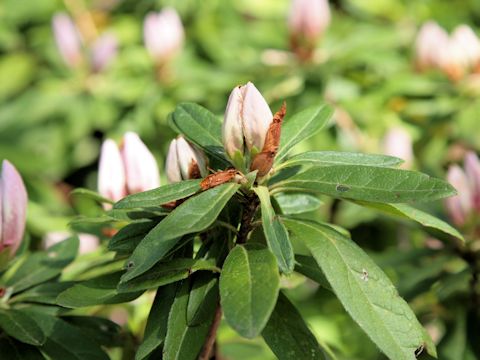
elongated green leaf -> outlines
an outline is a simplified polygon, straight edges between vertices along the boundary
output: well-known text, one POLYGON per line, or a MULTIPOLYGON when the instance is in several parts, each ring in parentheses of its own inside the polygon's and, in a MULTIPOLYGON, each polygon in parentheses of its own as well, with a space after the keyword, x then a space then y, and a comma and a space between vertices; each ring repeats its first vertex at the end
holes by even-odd
MULTIPOLYGON (((353 242, 331 228, 322 225, 309 222, 301 222, 297 220, 284 220, 289 230, 307 246, 328 280, 337 296, 347 311, 384 353, 391 359, 406 360, 415 360, 415 351, 427 343, 423 329, 406 302, 399 296, 397 291, 383 271, 353 242)), ((430 347, 429 352, 435 357, 435 349, 430 347)))
POLYGON ((188 278, 191 273, 201 270, 215 271, 219 273, 220 269, 216 267, 215 260, 208 260, 186 259, 179 258, 170 261, 157 263, 156 265, 143 274, 131 280, 125 282, 121 281, 117 288, 121 292, 130 292, 155 288, 184 279, 188 278))
POLYGON ((182 236, 204 230, 210 226, 218 216, 222 209, 239 188, 239 185, 234 183, 227 183, 205 191, 196 196, 189 199, 175 209, 163 220, 154 228, 152 229, 136 248, 128 262, 128 271, 122 278, 123 283, 140 275, 149 269, 163 257, 167 252, 171 250, 182 236))
POLYGON ((369 166, 338 165, 325 167, 313 167, 288 179, 274 185, 274 187, 284 191, 288 190, 295 191, 314 191, 335 197, 384 203, 391 203, 431 201, 446 197, 456 193, 454 188, 446 182, 421 173, 411 171, 369 166))
POLYGON ((133 209, 149 207, 158 207, 162 205, 176 200, 185 198, 194 194, 200 190, 200 184, 201 180, 188 180, 165 185, 158 188, 143 192, 130 195, 121 200, 114 205, 114 209, 133 209))
POLYGON ((71 287, 76 283, 73 282, 48 282, 36 286, 20 293, 9 300, 10 303, 24 302, 39 303, 44 304, 55 305, 57 297, 60 293, 71 287))
POLYGON ((131 292, 127 293, 119 293, 117 290, 117 286, 124 271, 120 271, 114 273, 103 275, 96 278, 79 283, 61 293, 57 298, 57 304, 67 307, 73 308, 90 306, 104 304, 113 304, 127 302, 139 297, 142 293, 142 291, 131 292))
POLYGON ((39 346, 45 342, 46 336, 42 330, 33 320, 28 314, 20 310, 10 309, 0 309, 0 328, 8 335, 24 343, 39 346))
POLYGON ((46 354, 49 359, 90 360, 109 360, 108 356, 96 342, 75 327, 56 317, 37 312, 30 311, 29 314, 42 329, 48 338, 45 343, 41 348, 42 353, 46 354))
POLYGON ((94 191, 88 189, 82 188, 77 188, 71 192, 70 195, 73 196, 78 196, 85 197, 91 199, 100 203, 106 203, 111 204, 115 203, 113 201, 102 196, 98 193, 94 191))
POLYGON ((262 217, 262 225, 267 242, 270 249, 276 257, 280 269, 284 274, 289 274, 293 271, 294 265, 294 258, 293 249, 289 239, 288 234, 284 226, 274 212, 270 200, 270 196, 268 188, 264 186, 259 186, 254 189, 260 200, 262 217))
POLYGON ((357 201, 355 203, 360 205, 384 212, 384 213, 399 217, 416 221, 424 226, 436 229, 463 241, 465 240, 462 235, 457 230, 447 223, 429 214, 405 204, 385 204, 357 201))
POLYGON ((283 162, 279 167, 280 168, 302 165, 327 166, 338 165, 358 165, 382 167, 394 167, 403 163, 403 160, 395 157, 385 155, 369 154, 347 152, 325 151, 313 151, 311 152, 307 152, 296 155, 283 162))
POLYGON ((252 338, 260 334, 266 324, 275 305, 279 289, 279 276, 275 256, 266 248, 257 244, 251 244, 243 246, 237 246, 230 252, 225 261, 220 278, 220 290, 221 302, 226 322, 241 335, 247 338, 252 338))
POLYGON ((148 317, 143 340, 138 349, 135 356, 135 360, 143 360, 163 344, 167 332, 168 318, 171 307, 174 301, 178 286, 177 284, 172 284, 165 286, 158 289, 148 317))
POLYGON ((320 207, 322 203, 319 199, 314 196, 309 194, 299 193, 289 193, 285 194, 277 194, 274 198, 281 210, 283 214, 288 215, 299 214, 316 210, 320 207))
POLYGON ((280 292, 277 303, 267 324, 262 333, 263 338, 279 360, 309 360, 324 360, 326 358, 315 337, 311 332, 299 312, 283 293, 280 292))
POLYGON ((201 273, 194 274, 192 278, 192 286, 190 291, 187 309, 187 324, 190 326, 196 326, 208 320, 211 313, 214 312, 219 300, 218 275, 206 272, 199 272, 201 273))
POLYGON ((150 231, 157 225, 156 221, 146 220, 148 221, 140 221, 129 224, 124 227, 113 236, 108 245, 108 250, 124 253, 128 253, 133 252, 135 248, 146 235, 150 231))
POLYGON ((45 251, 32 254, 26 257, 26 258, 12 276, 6 281, 6 285, 13 288, 13 292, 15 293, 49 280, 59 275, 65 267, 73 261, 77 253, 79 242, 78 237, 71 237, 49 248, 45 251))
POLYGON ((198 326, 188 326, 186 318, 186 314, 189 296, 189 282, 185 281, 178 292, 173 303, 168 319, 168 330, 165 338, 164 353, 163 360, 196 360, 201 350, 207 336, 214 316, 214 312, 210 314, 209 319, 198 326))
POLYGON ((295 258, 296 262, 295 271, 311 279, 316 282, 323 287, 329 290, 333 290, 332 289, 325 276, 323 272, 317 264, 317 263, 313 257, 301 255, 296 255, 295 258))
POLYGON ((282 128, 280 144, 280 147, 276 157, 276 163, 280 162, 296 144, 314 135, 326 125, 333 113, 333 109, 329 106, 323 103, 322 105, 310 107, 296 114, 291 118, 286 120, 282 128))
POLYGON ((0 352, 2 360, 44 360, 44 358, 36 347, 15 341, 13 338, 5 337, 0 338, 0 352))
POLYGON ((213 157, 224 166, 229 166, 223 147, 221 131, 222 123, 210 111, 199 105, 192 103, 182 103, 177 106, 172 117, 174 123, 178 130, 189 140, 203 149, 205 152, 213 157))
POLYGON ((88 315, 90 316, 81 316, 75 315, 73 316, 64 316, 61 318, 71 325, 82 331, 84 335, 88 336, 101 346, 112 347, 124 346, 124 334, 120 325, 108 319, 96 316, 88 315))

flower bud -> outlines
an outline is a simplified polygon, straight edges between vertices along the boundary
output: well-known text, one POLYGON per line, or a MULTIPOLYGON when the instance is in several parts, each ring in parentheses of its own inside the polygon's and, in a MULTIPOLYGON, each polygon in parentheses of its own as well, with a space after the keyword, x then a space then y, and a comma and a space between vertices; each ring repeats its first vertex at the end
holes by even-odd
POLYGON ((171 142, 167 156, 166 165, 166 171, 168 180, 172 183, 184 180, 201 178, 207 176, 206 159, 204 154, 193 145, 188 142, 181 136, 171 142))
POLYGON ((422 26, 417 36, 415 45, 416 59, 417 67, 421 70, 425 70, 431 68, 439 67, 442 60, 442 48, 446 47, 449 41, 448 33, 434 21, 429 21, 422 26))
POLYGON ((144 22, 144 42, 148 52, 158 63, 162 63, 171 59, 182 47, 184 38, 184 30, 181 20, 176 11, 172 8, 169 8, 157 13, 152 12, 147 15, 144 22))
POLYGON ((404 162, 402 165, 403 168, 410 168, 414 161, 413 147, 412 143, 412 139, 409 133, 400 127, 396 127, 389 130, 384 138, 383 143, 383 152, 387 155, 394 156, 404 160, 404 162))
POLYGON ((226 109, 222 131, 224 147, 228 155, 233 159, 237 151, 243 154, 245 146, 251 153, 257 153, 263 149, 265 139, 269 126, 273 119, 273 115, 267 103, 254 84, 250 82, 246 85, 237 87, 231 93, 226 109))
POLYGON ((121 199, 127 195, 126 181, 125 174, 125 169, 120 151, 115 141, 107 138, 102 145, 100 156, 98 176, 98 191, 102 196, 115 202, 121 199))
POLYGON ((468 152, 465 157, 464 164, 465 170, 471 187, 473 207, 480 212, 480 160, 474 152, 468 152))
POLYGON ((9 161, 4 160, 2 164, 2 168, 0 176, 0 251, 3 251, 9 247, 11 257, 15 253, 20 245, 23 238, 26 223, 27 193, 22 179, 14 166, 9 161))
POLYGON ((104 34, 95 41, 92 46, 91 53, 91 64, 93 72, 99 72, 103 71, 116 56, 118 43, 116 37, 111 34, 104 34))
POLYGON ((152 189, 160 186, 159 169, 154 157, 136 133, 132 132, 127 132, 124 136, 121 151, 123 161, 125 170, 126 181, 128 193, 132 194, 152 189))
POLYGON ((76 67, 82 62, 82 49, 81 38, 76 26, 68 15, 64 13, 59 13, 54 16, 52 22, 54 37, 59 51, 66 64, 70 67, 76 67))
POLYGON ((474 32, 469 26, 465 25, 461 25, 456 27, 452 34, 452 41, 454 41, 462 51, 465 64, 471 69, 474 69, 480 62, 480 40, 474 32))
POLYGON ((458 165, 454 165, 449 168, 447 175, 447 179, 451 184, 457 190, 458 194, 452 197, 446 198, 446 206, 450 216, 456 225, 461 226, 465 224, 468 218, 472 208, 472 196, 469 182, 467 176, 461 168, 458 165))

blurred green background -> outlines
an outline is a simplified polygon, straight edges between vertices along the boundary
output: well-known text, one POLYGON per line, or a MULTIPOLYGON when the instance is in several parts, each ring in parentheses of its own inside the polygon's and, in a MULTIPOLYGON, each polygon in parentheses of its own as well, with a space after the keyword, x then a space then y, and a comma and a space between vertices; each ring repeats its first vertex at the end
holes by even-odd
MULTIPOLYGON (((480 2, 473 0, 331 0, 332 22, 320 42, 313 63, 298 62, 289 49, 287 20, 289 0, 37 0, 33 1, 1 0, 0 5, 0 159, 9 159, 23 175, 30 197, 28 227, 33 246, 39 246, 46 232, 68 230, 68 224, 77 213, 95 214, 88 202, 68 195, 75 186, 95 189, 100 144, 107 136, 118 140, 126 130, 137 131, 155 155, 162 169, 169 142, 175 134, 168 126, 168 115, 179 102, 197 102, 222 117, 231 88, 252 80, 275 111, 285 99, 290 115, 306 106, 325 101, 333 105, 337 111, 327 130, 302 145, 302 150, 337 150, 383 153, 383 137, 391 128, 401 127, 412 137, 415 158, 410 167, 444 178, 447 166, 462 159, 465 149, 480 151, 480 79, 475 74, 454 83, 439 72, 416 73, 414 66, 414 44, 416 33, 423 22, 433 19, 449 30, 464 22, 477 30, 480 23, 480 2), (73 69, 65 64, 56 47, 51 26, 52 16, 61 10, 76 19, 87 17, 96 33, 112 32, 119 40, 118 54, 104 71, 93 74, 84 67, 73 69), (168 68, 168 76, 159 77, 143 42, 143 19, 147 13, 170 5, 179 12, 186 31, 185 46, 168 68)), ((441 360, 477 359, 478 351, 468 337, 480 338, 480 330, 471 330, 469 309, 461 305, 468 296, 468 264, 458 256, 456 244, 407 223, 377 215, 352 205, 328 201, 311 217, 332 221, 349 229, 354 240, 370 252, 380 266, 384 268, 439 345, 441 360)), ((329 346, 339 359, 382 359, 374 345, 350 319, 332 294, 301 277, 292 276, 283 282, 321 342, 329 346)), ((220 349, 225 359, 267 359, 274 358, 262 341, 243 341, 225 326, 220 333, 220 349)), ((129 315, 125 328, 135 338, 140 339, 152 296, 145 295, 132 305, 110 309, 88 309, 89 313, 129 315)), ((443 203, 428 204, 427 210, 446 220, 443 203)), ((112 351, 112 358, 120 357, 121 350, 112 351)))

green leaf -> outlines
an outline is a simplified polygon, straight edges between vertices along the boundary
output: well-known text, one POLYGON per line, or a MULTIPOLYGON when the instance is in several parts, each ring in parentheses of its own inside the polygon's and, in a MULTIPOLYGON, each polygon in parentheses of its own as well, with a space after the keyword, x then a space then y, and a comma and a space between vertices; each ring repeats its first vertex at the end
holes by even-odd
POLYGON ((93 360, 109 360, 108 356, 97 343, 77 328, 58 318, 41 313, 30 311, 29 314, 42 329, 47 337, 45 344, 41 347, 41 351, 50 359, 93 360))
POLYGON ((183 203, 174 210, 154 228, 152 229, 136 248, 128 262, 128 271, 122 278, 123 283, 129 280, 144 273, 160 260, 172 249, 182 236, 202 231, 206 229, 213 223, 229 200, 239 188, 240 185, 233 183, 227 183, 205 191, 189 199, 183 203))
POLYGON ((253 338, 260 334, 266 324, 275 305, 279 290, 279 275, 275 256, 266 248, 257 244, 237 245, 229 254, 225 261, 220 278, 220 291, 221 303, 227 323, 241 335, 247 338, 253 338))
POLYGON ((317 263, 313 257, 301 255, 296 255, 295 258, 296 262, 295 271, 307 277, 316 282, 323 287, 331 291, 332 289, 322 270, 317 264, 317 263))
POLYGON ((144 292, 140 291, 127 293, 119 293, 117 290, 117 286, 124 271, 119 271, 114 273, 103 275, 77 284, 61 293, 57 298, 57 304, 66 307, 74 308, 91 306, 105 304, 114 304, 128 302, 140 296, 144 292))
POLYGON ((173 303, 168 319, 168 328, 165 340, 163 360, 193 360, 197 359, 207 336, 215 313, 211 313, 208 320, 197 326, 188 326, 186 317, 189 295, 189 282, 185 281, 178 292, 173 303))
POLYGON ((275 308, 266 326, 262 332, 263 338, 279 360, 309 360, 324 360, 326 358, 315 337, 310 330, 299 312, 283 293, 280 292, 275 308))
POLYGON ((282 213, 286 215, 291 215, 314 211, 318 209, 322 205, 322 201, 314 196, 309 194, 299 193, 289 193, 283 194, 274 195, 275 202, 276 201, 282 213))
POLYGON ((163 344, 167 332, 168 318, 172 304, 173 304, 178 287, 177 284, 172 284, 165 286, 158 289, 148 317, 143 340, 138 349, 135 356, 135 360, 143 360, 163 344))
POLYGON ((200 184, 201 180, 187 180, 179 182, 165 185, 158 188, 135 194, 129 195, 116 203, 115 202, 114 209, 133 209, 153 207, 158 207, 173 201, 188 197, 200 191, 200 184))
POLYGON ((323 225, 286 219, 285 222, 290 231, 307 246, 328 280, 332 288, 346 310, 383 352, 391 359, 406 360, 416 360, 415 351, 427 342, 423 328, 406 302, 399 296, 397 291, 386 275, 356 244, 331 228, 323 225))
POLYGON ((274 185, 275 191, 310 191, 322 193, 330 196, 349 199, 391 203, 431 201, 446 197, 456 193, 454 188, 446 182, 418 172, 388 168, 368 166, 338 165, 325 167, 313 167, 291 177, 274 185))
POLYGON ((70 191, 70 196, 78 196, 83 197, 94 200, 95 201, 99 203, 106 203, 111 204, 115 203, 113 201, 102 196, 98 193, 94 191, 88 189, 82 188, 76 188, 76 189, 71 192, 70 191))
POLYGON ((218 304, 219 296, 218 281, 218 277, 214 274, 206 272, 199 272, 201 273, 194 274, 191 281, 192 285, 189 296, 187 311, 187 324, 190 326, 196 326, 208 320, 211 313, 214 312, 218 304))
POLYGON ((13 288, 13 294, 51 279, 59 275, 65 267, 73 261, 78 251, 79 241, 77 237, 71 237, 49 248, 45 251, 28 255, 23 261, 19 267, 11 277, 6 282, 6 286, 13 288))
POLYGON ((347 152, 325 151, 310 151, 312 152, 307 152, 296 155, 290 158, 278 166, 276 170, 283 168, 301 165, 325 166, 340 165, 358 165, 382 167, 394 167, 403 163, 403 160, 395 157, 385 155, 369 154, 347 152))
POLYGON ((296 114, 289 119, 286 120, 282 127, 280 143, 280 147, 275 160, 277 164, 283 159, 294 146, 300 142, 313 136, 325 126, 333 114, 333 109, 329 106, 325 104, 321 104, 323 105, 310 107, 296 114))
POLYGON ((270 249, 275 256, 280 269, 284 274, 289 274, 293 271, 294 265, 294 258, 293 249, 288 236, 288 233, 280 220, 275 214, 270 201, 270 196, 268 188, 264 186, 259 186, 254 189, 260 200, 262 219, 262 225, 267 242, 270 249))
POLYGON ((127 225, 118 231, 112 238, 109 242, 108 247, 109 250, 112 251, 124 253, 129 253, 133 252, 135 248, 146 235, 149 231, 153 229, 159 222, 146 220, 147 221, 141 221, 133 222, 127 225))
POLYGON ((34 303, 38 303, 51 305, 55 305, 57 304, 56 300, 58 295, 62 292, 71 287, 76 283, 73 282, 48 282, 36 286, 20 293, 9 300, 9 303, 27 302, 34 303))
POLYGON ((10 309, 0 309, 0 327, 6 334, 24 343, 39 346, 45 342, 46 338, 44 333, 40 327, 36 324, 28 314, 20 310, 10 309))
POLYGON ((99 345, 109 347, 119 347, 124 345, 125 340, 123 331, 121 326, 110 320, 105 318, 90 315, 88 316, 64 316, 61 318, 71 325, 82 331, 83 334, 88 336, 92 339, 99 345))
POLYGON ((406 219, 414 220, 424 226, 441 231, 458 239, 464 241, 463 237, 457 230, 447 223, 429 214, 405 204, 383 204, 359 201, 355 201, 356 204, 377 210, 395 216, 406 219))
POLYGON ((2 356, 2 360, 43 360, 45 359, 37 349, 36 347, 27 345, 16 341, 12 338, 4 337, 0 339, 0 353, 2 356))
POLYGON ((223 166, 231 166, 226 157, 222 141, 222 132, 221 134, 222 123, 210 111, 199 105, 192 103, 182 103, 177 106, 173 114, 172 119, 178 130, 189 140, 204 150, 208 154, 214 158, 223 166))
POLYGON ((214 271, 219 272, 220 270, 216 265, 214 259, 208 260, 200 260, 188 258, 179 258, 164 262, 160 262, 143 274, 130 280, 125 282, 121 281, 118 286, 118 290, 121 292, 128 292, 151 289, 188 278, 194 272, 202 270, 214 271))

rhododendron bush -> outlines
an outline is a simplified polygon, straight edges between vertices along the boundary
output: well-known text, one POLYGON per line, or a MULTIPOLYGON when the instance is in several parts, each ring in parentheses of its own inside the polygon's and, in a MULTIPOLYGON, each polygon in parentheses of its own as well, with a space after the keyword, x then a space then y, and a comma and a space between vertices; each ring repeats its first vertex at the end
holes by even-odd
POLYGON ((336 1, 318 0, 214 1, 46 0, 26 3, 5 0, 0 8, 0 359, 178 359, 442 359, 480 359, 480 140, 477 123, 480 112, 480 39, 475 25, 480 9, 469 2, 336 1))

